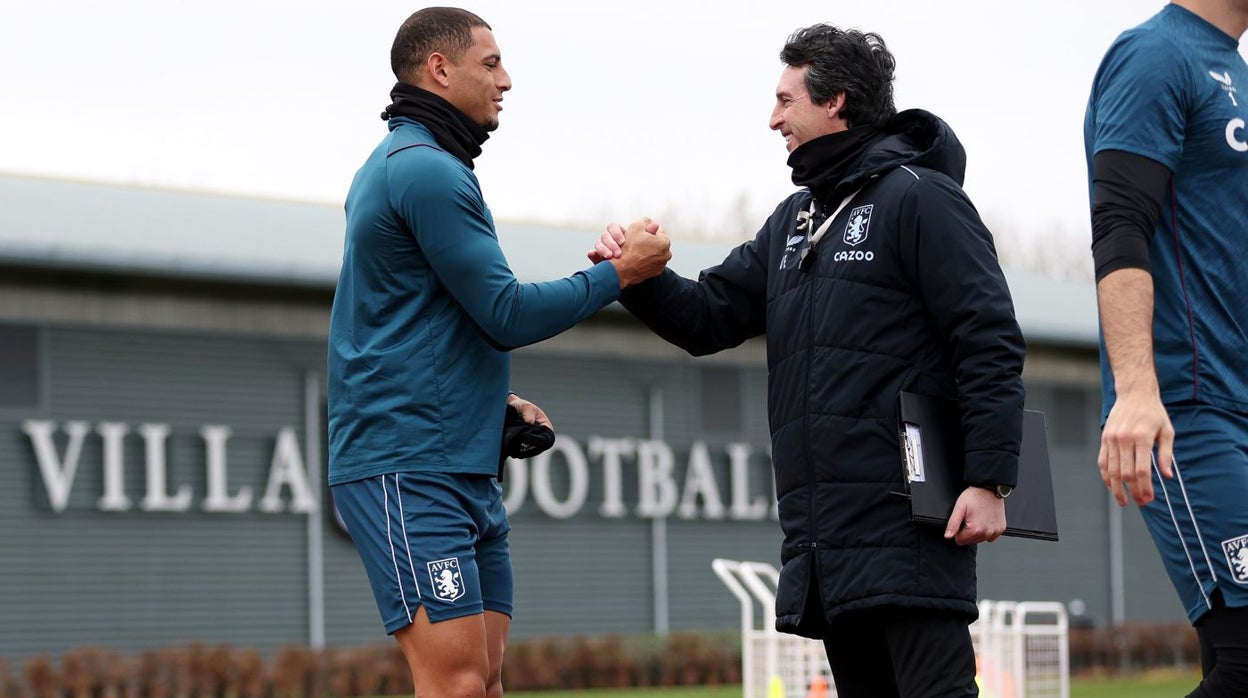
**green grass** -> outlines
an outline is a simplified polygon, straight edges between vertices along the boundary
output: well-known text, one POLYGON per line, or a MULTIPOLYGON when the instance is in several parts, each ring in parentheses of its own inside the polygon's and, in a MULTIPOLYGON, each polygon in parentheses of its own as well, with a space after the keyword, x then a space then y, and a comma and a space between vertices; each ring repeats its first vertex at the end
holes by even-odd
POLYGON ((1180 674, 1170 671, 1155 671, 1128 678, 1091 678, 1071 681, 1071 698, 1173 698, 1186 695, 1198 684, 1200 677, 1199 672, 1180 674))
MULTIPOLYGON (((1173 672, 1154 672, 1129 678, 1095 678, 1075 679, 1071 681, 1071 698, 1172 698, 1185 695, 1198 683, 1199 673, 1177 674, 1173 672)), ((726 687, 622 689, 605 689, 570 691, 543 691, 509 692, 505 695, 515 698, 738 698, 742 695, 740 685, 726 687)))

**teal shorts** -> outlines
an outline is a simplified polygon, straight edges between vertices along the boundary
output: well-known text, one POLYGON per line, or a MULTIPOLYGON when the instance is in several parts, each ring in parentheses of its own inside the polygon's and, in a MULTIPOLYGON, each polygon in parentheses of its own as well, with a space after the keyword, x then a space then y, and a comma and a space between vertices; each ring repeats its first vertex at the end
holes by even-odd
POLYGON ((1154 500, 1140 510, 1190 620, 1194 623, 1212 608, 1214 588, 1219 590, 1229 607, 1248 607, 1248 416, 1206 404, 1182 403, 1166 406, 1175 432, 1173 478, 1162 479, 1155 464, 1153 471, 1154 500))
POLYGON ((509 525, 503 505, 501 487, 492 476, 418 472, 383 475, 332 486, 333 500, 363 562, 386 631, 389 635, 409 625, 422 604, 431 623, 492 610, 511 615, 513 608, 513 579, 508 540, 509 525))

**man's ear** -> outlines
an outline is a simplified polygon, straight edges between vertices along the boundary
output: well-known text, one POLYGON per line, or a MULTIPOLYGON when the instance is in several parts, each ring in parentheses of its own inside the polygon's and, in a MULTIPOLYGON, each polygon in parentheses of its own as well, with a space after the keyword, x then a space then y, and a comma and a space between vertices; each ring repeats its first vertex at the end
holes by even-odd
POLYGON ((431 80, 445 88, 449 86, 449 72, 448 70, 450 63, 446 56, 438 52, 434 52, 430 54, 425 66, 425 73, 431 80))
POLYGON ((846 99, 846 93, 843 91, 838 93, 828 101, 827 108, 827 114, 828 118, 844 118, 842 112, 846 99))

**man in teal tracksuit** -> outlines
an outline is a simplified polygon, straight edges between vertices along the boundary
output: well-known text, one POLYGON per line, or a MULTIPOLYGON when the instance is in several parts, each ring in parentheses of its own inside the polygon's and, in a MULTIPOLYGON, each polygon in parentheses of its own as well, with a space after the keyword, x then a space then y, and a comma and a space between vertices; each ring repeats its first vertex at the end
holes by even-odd
MULTIPOLYGON (((493 220, 471 167, 490 131, 497 127, 503 94, 512 86, 489 26, 476 15, 454 8, 427 8, 412 15, 399 31, 392 49, 392 66, 398 81, 384 115, 391 130, 357 173, 346 202, 347 226, 343 262, 332 311, 328 354, 329 480, 336 504, 365 565, 387 632, 394 634, 410 665, 418 695, 501 696, 501 661, 512 610, 512 580, 507 538, 509 528, 496 479, 505 405, 515 406, 528 423, 550 424, 542 410, 509 392, 510 350, 557 335, 617 299, 621 288, 659 273, 670 256, 666 234, 640 236, 618 264, 594 266, 566 278, 542 283, 520 283, 513 275, 498 244, 493 220)), ((634 233, 657 229, 644 219, 631 226, 634 233)))

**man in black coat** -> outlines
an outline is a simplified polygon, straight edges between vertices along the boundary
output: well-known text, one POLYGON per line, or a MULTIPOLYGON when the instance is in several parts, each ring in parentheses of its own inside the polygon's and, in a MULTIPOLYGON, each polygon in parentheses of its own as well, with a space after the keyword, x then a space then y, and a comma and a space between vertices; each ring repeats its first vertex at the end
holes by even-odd
MULTIPOLYGON (((795 183, 805 188, 782 201, 753 240, 735 248, 721 264, 703 271, 696 283, 670 271, 621 293, 621 303, 657 334, 694 355, 711 354, 765 334, 769 374, 769 413, 780 520, 785 536, 776 608, 778 630, 824 640, 839 696, 976 696, 974 654, 967 626, 976 616, 975 544, 995 540, 1005 529, 1004 497, 1016 482, 1024 396, 1021 374, 1025 347, 990 234, 962 189, 966 153, 947 124, 920 109, 896 113, 892 93, 894 60, 879 35, 817 25, 794 32, 781 53, 783 69, 769 126, 785 137, 795 183), (965 448, 964 489, 945 528, 910 523, 904 491, 896 411, 901 390, 952 399, 960 406, 965 448)), ((613 225, 589 254, 595 262, 619 255, 623 232, 613 225)))

